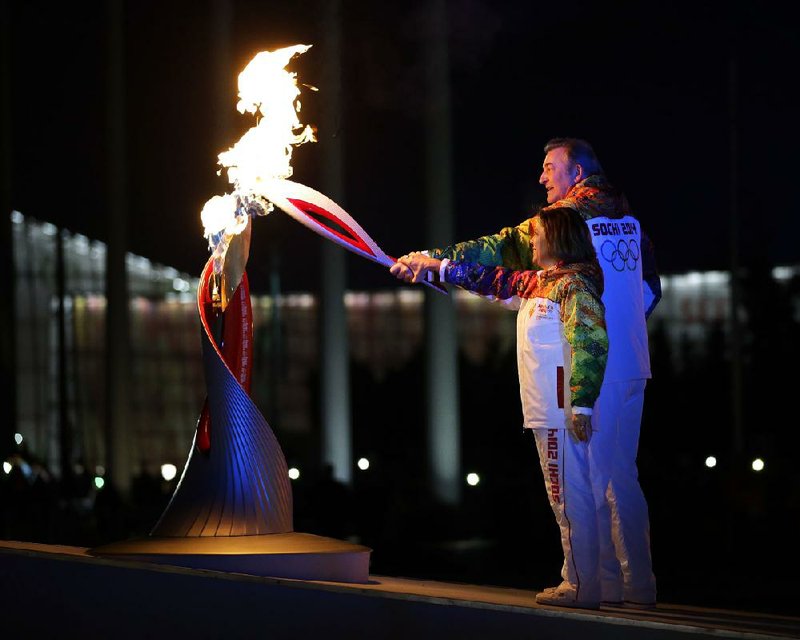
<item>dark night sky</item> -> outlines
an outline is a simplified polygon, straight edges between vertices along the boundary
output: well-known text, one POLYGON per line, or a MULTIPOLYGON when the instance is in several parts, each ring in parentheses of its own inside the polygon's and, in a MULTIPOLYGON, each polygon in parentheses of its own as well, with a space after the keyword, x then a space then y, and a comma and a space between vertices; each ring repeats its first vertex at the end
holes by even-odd
MULTIPOLYGON (((738 61, 738 187, 743 263, 798 264, 796 203, 784 196, 793 186, 800 108, 794 70, 800 48, 797 25, 780 5, 688 2, 547 3, 464 0, 450 2, 456 231, 455 240, 472 238, 518 222, 543 194, 537 182, 544 143, 553 136, 576 135, 592 141, 611 180, 623 188, 655 242, 662 273, 726 267, 729 260, 730 192, 729 58, 733 50, 738 61)), ((199 273, 207 254, 198 215, 205 200, 230 188, 216 173, 216 156, 253 123, 235 112, 235 95, 228 101, 237 130, 224 144, 208 133, 214 130, 210 2, 129 2, 126 13, 129 250, 191 273, 199 273)), ((106 235, 106 27, 103 3, 64 4, 12 1, 12 118, 13 206, 21 212, 103 240, 106 235)), ((419 1, 399 3, 345 2, 344 62, 346 111, 342 127, 347 153, 347 188, 341 203, 390 255, 425 246, 423 87, 424 66, 419 1)), ((233 78, 258 51, 301 42, 319 42, 318 2, 247 2, 234 2, 233 78)), ((321 239, 279 213, 257 222, 249 267, 255 289, 265 286, 270 254, 278 254, 286 289, 316 289, 321 239)), ((321 143, 296 150, 294 179, 319 189, 320 146, 333 132, 320 131, 321 143)), ((395 286, 379 268, 353 255, 348 262, 352 288, 395 286)), ((315 46, 292 65, 304 83, 321 86, 321 49, 315 46)), ((324 91, 304 94, 304 121, 313 123, 325 100, 324 91)))

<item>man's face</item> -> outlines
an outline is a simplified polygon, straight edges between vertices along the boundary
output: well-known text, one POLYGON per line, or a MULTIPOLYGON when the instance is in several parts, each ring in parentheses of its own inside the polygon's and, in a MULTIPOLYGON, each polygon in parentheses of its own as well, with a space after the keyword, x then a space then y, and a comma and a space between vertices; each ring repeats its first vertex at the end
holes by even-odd
POLYGON ((561 147, 553 149, 547 153, 543 162, 543 170, 538 182, 546 187, 547 194, 547 203, 551 204, 565 197, 570 188, 581 179, 582 173, 580 166, 570 161, 565 148, 561 147))

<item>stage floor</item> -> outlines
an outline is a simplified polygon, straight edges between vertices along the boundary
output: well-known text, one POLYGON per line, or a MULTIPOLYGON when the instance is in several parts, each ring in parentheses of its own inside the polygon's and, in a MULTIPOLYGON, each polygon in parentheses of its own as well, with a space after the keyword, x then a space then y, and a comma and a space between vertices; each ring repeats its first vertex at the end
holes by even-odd
POLYGON ((364 584, 293 580, 95 557, 84 548, 0 540, 0 604, 4 628, 18 624, 35 634, 67 631, 65 637, 85 625, 96 631, 106 629, 117 637, 130 637, 149 629, 154 637, 181 630, 179 637, 210 638, 224 631, 226 637, 248 637, 257 628, 260 637, 439 638, 555 638, 577 633, 580 638, 664 638, 694 636, 737 638, 800 638, 800 618, 795 617, 660 603, 655 610, 644 611, 614 608, 591 611, 536 605, 535 591, 374 575, 364 584), (41 615, 50 608, 59 610, 57 615, 41 615))

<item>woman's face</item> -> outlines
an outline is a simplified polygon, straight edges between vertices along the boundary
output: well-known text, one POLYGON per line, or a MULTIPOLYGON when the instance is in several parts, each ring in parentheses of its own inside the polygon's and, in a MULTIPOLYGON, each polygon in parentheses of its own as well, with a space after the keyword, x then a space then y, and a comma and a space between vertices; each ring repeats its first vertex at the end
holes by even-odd
POLYGON ((533 251, 533 259, 534 263, 543 268, 550 267, 556 262, 551 256, 545 235, 544 228, 538 218, 534 218, 531 224, 531 239, 533 251))

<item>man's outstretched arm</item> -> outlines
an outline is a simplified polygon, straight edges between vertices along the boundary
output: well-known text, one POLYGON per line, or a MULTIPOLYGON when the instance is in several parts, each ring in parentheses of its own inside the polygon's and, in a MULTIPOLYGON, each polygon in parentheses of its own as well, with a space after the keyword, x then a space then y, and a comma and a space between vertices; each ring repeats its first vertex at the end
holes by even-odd
POLYGON ((447 258, 454 261, 475 263, 487 266, 500 266, 514 270, 527 270, 539 268, 533 264, 529 230, 530 220, 528 219, 514 227, 505 227, 496 234, 485 236, 472 240, 459 243, 443 248, 435 248, 427 250, 427 254, 438 259, 447 258))

